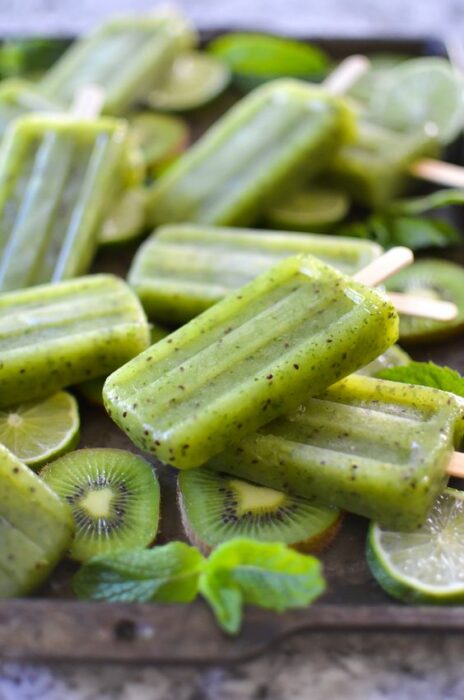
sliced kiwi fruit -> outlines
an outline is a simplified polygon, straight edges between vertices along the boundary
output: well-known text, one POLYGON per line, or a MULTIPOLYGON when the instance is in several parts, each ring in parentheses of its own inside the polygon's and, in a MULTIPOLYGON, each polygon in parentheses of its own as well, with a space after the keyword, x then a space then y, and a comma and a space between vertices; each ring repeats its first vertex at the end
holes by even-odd
POLYGON ((235 537, 247 537, 264 542, 282 542, 301 551, 317 552, 330 543, 340 529, 343 514, 337 508, 313 506, 304 499, 224 474, 213 472, 207 469, 183 471, 178 478, 178 500, 184 529, 190 541, 204 553, 208 553, 216 546, 235 537))
POLYGON ((458 335, 464 329, 464 267, 448 261, 436 259, 422 259, 393 276, 386 284, 388 290, 416 295, 425 298, 454 302, 458 308, 458 315, 453 321, 439 321, 410 316, 400 318, 400 340, 409 343, 419 343, 433 341, 458 335))
POLYGON ((159 484, 152 466, 144 459, 132 453, 120 449, 94 448, 71 452, 44 468, 40 475, 52 490, 71 506, 77 530, 69 554, 72 559, 84 561, 97 554, 107 554, 126 549, 146 547, 156 538, 159 518, 159 484))
POLYGON ((338 190, 323 188, 315 188, 306 190, 300 190, 292 193, 284 200, 277 203, 270 208, 266 214, 266 218, 271 227, 287 230, 293 230, 307 232, 327 232, 336 224, 345 218, 350 207, 350 201, 346 193, 338 190))

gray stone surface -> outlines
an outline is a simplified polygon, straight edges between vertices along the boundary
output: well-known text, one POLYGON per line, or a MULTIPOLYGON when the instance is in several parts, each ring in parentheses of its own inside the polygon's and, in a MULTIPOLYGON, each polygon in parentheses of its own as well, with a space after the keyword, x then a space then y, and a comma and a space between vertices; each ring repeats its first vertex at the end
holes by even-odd
MULTIPOLYGON (((462 673, 464 639, 458 637, 331 635, 317 635, 287 640, 282 646, 257 660, 237 668, 200 670, 80 666, 49 667, 0 663, 0 700, 308 700, 356 699, 371 700, 461 700, 464 696, 464 677, 462 673)), ((248 26, 278 29, 289 32, 356 35, 369 34, 434 34, 458 36, 464 25, 464 0, 222 0, 184 0, 180 3, 200 26, 248 26)), ((50 33, 83 30, 111 13, 149 9, 157 4, 147 0, 0 0, 0 33, 50 33)))

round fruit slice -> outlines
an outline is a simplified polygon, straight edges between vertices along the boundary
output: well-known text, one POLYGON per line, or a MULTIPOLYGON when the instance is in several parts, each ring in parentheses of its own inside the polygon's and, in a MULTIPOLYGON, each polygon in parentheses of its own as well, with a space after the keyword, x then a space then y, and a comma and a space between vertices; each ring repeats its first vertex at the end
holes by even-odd
POLYGON ((145 225, 146 193, 144 188, 140 187, 135 187, 126 190, 118 201, 114 203, 101 227, 99 238, 99 245, 118 245, 126 243, 137 238, 142 234, 145 225))
POLYGON ((312 190, 295 192, 284 201, 271 208, 267 213, 267 219, 273 227, 287 230, 310 231, 325 231, 338 222, 345 218, 350 206, 350 202, 346 194, 340 191, 320 188, 312 190))
POLYGON ((420 528, 412 532, 400 532, 383 529, 374 523, 370 525, 367 542, 367 560, 372 573, 384 590, 393 596, 409 602, 440 604, 464 602, 464 570, 462 563, 464 556, 464 492, 448 488, 438 498, 425 524, 420 528))
POLYGON ((406 130, 425 129, 430 135, 444 144, 451 142, 462 129, 464 121, 464 91, 462 78, 446 59, 437 57, 427 57, 410 60, 392 69, 387 78, 383 79, 378 89, 372 92, 370 107, 373 114, 385 125, 395 129, 406 130))
POLYGON ((383 53, 377 54, 369 54, 369 60, 370 64, 369 68, 352 86, 348 91, 348 95, 363 103, 368 103, 374 90, 379 90, 381 81, 386 78, 393 68, 408 60, 409 57, 399 54, 383 53))
POLYGON ((146 547, 153 541, 157 533, 159 517, 159 485, 153 468, 147 461, 132 453, 116 449, 95 448, 79 450, 68 454, 44 468, 40 476, 56 493, 70 504, 76 524, 76 535, 70 550, 70 557, 78 561, 85 561, 96 554, 111 553, 125 549, 146 547))
POLYGON ((393 367, 408 365, 412 359, 402 348, 397 345, 393 345, 384 353, 367 365, 356 372, 358 374, 374 377, 382 370, 393 367))
POLYGON ((427 298, 454 302, 458 308, 458 314, 455 320, 444 322, 409 316, 400 318, 400 339, 405 342, 418 343, 451 337, 458 334, 464 328, 464 267, 444 260, 432 259, 422 259, 390 278, 386 284, 388 290, 402 292, 427 298))
POLYGON ((76 400, 72 395, 63 390, 45 399, 28 402, 0 411, 0 443, 4 445, 21 461, 34 468, 38 467, 45 463, 74 448, 79 440, 79 429, 80 425, 78 407, 76 400))
POLYGON ((195 109, 208 103, 224 91, 230 81, 230 72, 224 63, 213 56, 198 52, 192 52, 179 55, 175 60, 168 78, 162 86, 150 92, 147 98, 148 105, 157 110, 170 111, 186 111, 195 109))
POLYGON ((184 528, 190 541, 205 553, 222 543, 236 537, 247 537, 264 542, 281 542, 300 550, 314 552, 329 544, 336 535, 341 525, 342 513, 335 508, 314 506, 303 499, 246 481, 204 469, 184 471, 178 477, 178 499, 184 528))
POLYGON ((169 162, 186 148, 190 139, 189 127, 183 119, 165 114, 156 114, 149 112, 144 112, 136 115, 130 119, 131 139, 135 148, 139 149, 143 160, 147 169, 159 168, 169 162))

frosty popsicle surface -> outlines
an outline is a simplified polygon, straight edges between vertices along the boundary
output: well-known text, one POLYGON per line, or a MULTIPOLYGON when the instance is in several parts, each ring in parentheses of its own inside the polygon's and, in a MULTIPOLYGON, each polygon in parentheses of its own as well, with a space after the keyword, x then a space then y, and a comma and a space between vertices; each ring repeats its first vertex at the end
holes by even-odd
POLYGON ((246 478, 260 484, 297 494, 316 502, 333 505, 369 518, 395 529, 414 529, 423 523, 435 499, 447 483, 446 469, 462 426, 462 408, 451 394, 426 387, 403 384, 357 375, 351 375, 332 386, 318 398, 307 398, 297 410, 268 424, 227 451, 210 460, 208 467, 246 478))
POLYGON ((296 407, 307 394, 318 394, 335 381, 357 369, 379 355, 397 339, 399 317, 386 297, 343 275, 309 255, 289 257, 236 291, 108 377, 104 389, 105 406, 115 422, 126 432, 137 446, 180 468, 198 467, 212 456, 262 425, 296 407))
POLYGON ((111 372, 149 346, 149 327, 137 297, 123 281, 110 275, 93 275, 59 283, 41 286, 0 295, 0 403, 2 407, 50 394, 63 387, 111 372))
POLYGON ((276 196, 283 196, 304 180, 323 169, 342 145, 354 138, 354 123, 352 114, 341 98, 333 97, 322 89, 296 80, 277 80, 258 87, 234 106, 207 131, 153 186, 149 199, 149 216, 153 225, 178 222, 244 226, 252 223, 276 196))
POLYGON ((112 194, 129 175, 128 144, 128 129, 123 121, 108 118, 92 120, 83 120, 66 115, 30 115, 19 118, 7 130, 0 152, 0 291, 6 291, 74 277, 87 272, 96 250, 100 223, 111 201, 112 194))
POLYGON ((89 84, 97 84, 105 90, 104 113, 118 115, 125 113, 132 103, 146 94, 163 80, 175 57, 180 51, 191 48, 196 42, 195 34, 186 18, 176 11, 171 10, 144 16, 130 16, 112 20, 106 23, 87 36, 74 43, 48 72, 40 84, 40 88, 47 97, 68 108, 81 88, 89 84))
POLYGON ((232 291, 242 286, 284 258, 301 253, 308 253, 347 274, 353 274, 383 252, 379 245, 370 241, 313 234, 237 229, 186 224, 160 227, 139 249, 129 272, 128 280, 138 295, 149 317, 170 323, 184 323, 219 301, 232 291))

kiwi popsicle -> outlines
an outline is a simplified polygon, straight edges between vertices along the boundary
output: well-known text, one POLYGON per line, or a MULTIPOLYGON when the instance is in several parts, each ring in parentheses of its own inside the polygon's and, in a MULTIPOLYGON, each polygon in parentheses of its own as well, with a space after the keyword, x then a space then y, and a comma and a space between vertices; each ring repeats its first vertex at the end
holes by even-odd
POLYGON ((301 253, 308 253, 347 274, 353 274, 382 253, 382 248, 374 242, 348 238, 311 234, 211 227, 189 224, 176 224, 159 228, 139 249, 129 272, 128 281, 136 292, 150 318, 170 323, 184 323, 211 306, 232 291, 240 287, 284 258, 301 253))
POLYGON ((46 96, 66 107, 70 105, 81 88, 89 84, 99 85, 105 92, 104 112, 113 115, 123 115, 133 103, 145 95, 162 81, 178 53, 193 47, 196 42, 196 36, 187 19, 173 10, 138 17, 134 16, 123 17, 109 21, 90 34, 74 43, 46 74, 39 86, 46 96))
POLYGON ((273 421, 208 462, 208 467, 304 497, 315 502, 338 507, 375 520, 388 527, 412 530, 423 523, 435 499, 445 486, 447 479, 446 469, 462 428, 462 408, 451 394, 427 387, 407 385, 358 375, 351 375, 332 386, 317 398, 307 398, 297 410, 273 421))
POLYGON ((340 150, 331 161, 327 174, 331 183, 348 192, 357 203, 372 208, 380 208, 394 198, 403 194, 412 178, 407 169, 419 159, 428 156, 436 156, 439 152, 439 145, 424 132, 418 131, 411 133, 393 131, 381 126, 361 119, 359 125, 357 139, 340 150))
POLYGON ((300 81, 288 79, 273 81, 257 88, 241 100, 211 127, 151 188, 148 205, 150 222, 154 225, 182 222, 244 226, 253 222, 275 199, 294 189, 301 182, 322 170, 342 146, 354 138, 354 117, 344 101, 319 88, 300 81))
POLYGON ((111 372, 149 346, 149 326, 137 297, 123 281, 111 275, 95 275, 8 293, 0 295, 0 406, 6 406, 51 394, 63 387, 111 372))
POLYGON ((4 80, 0 84, 0 138, 3 136, 9 124, 19 117, 32 112, 55 112, 61 110, 58 106, 50 100, 44 97, 37 88, 33 84, 21 79, 4 80))
POLYGON ((32 591, 45 581, 70 544, 74 529, 74 522, 70 508, 36 475, 0 443, 0 598, 13 597, 26 594, 32 591))
POLYGON ((396 341, 398 333, 398 316, 392 305, 383 295, 340 273, 309 255, 299 255, 285 259, 215 305, 111 375, 106 381, 103 394, 106 408, 113 419, 137 446, 180 468, 197 467, 214 455, 274 418, 296 407, 308 393, 315 395, 337 380, 371 361, 396 341))
POLYGON ((113 190, 130 178, 131 168, 128 155, 128 132, 125 122, 109 118, 86 120, 67 115, 35 115, 22 116, 11 124, 3 140, 0 158, 0 291, 7 291, 77 276, 87 271, 96 250, 100 223, 110 203, 113 190))

